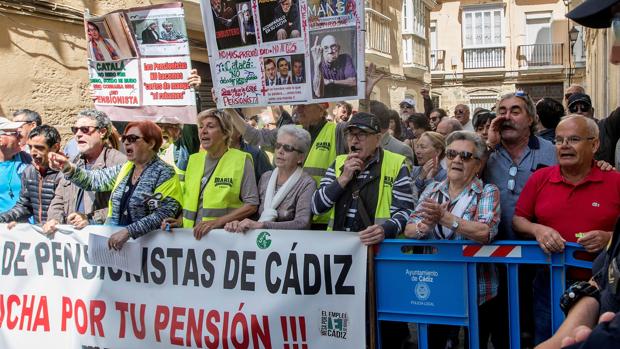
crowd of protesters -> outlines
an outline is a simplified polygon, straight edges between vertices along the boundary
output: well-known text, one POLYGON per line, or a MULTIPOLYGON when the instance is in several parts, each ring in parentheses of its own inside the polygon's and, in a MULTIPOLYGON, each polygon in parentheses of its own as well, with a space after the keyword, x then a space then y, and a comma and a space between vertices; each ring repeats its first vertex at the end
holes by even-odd
MULTIPOLYGON (((122 126, 120 136, 107 114, 92 109, 79 112, 71 129, 73 136, 62 153, 60 133, 34 110, 16 110, 11 119, 0 117, 0 221, 11 229, 18 222, 41 224, 44 232, 52 235, 60 224, 69 224, 78 230, 93 224, 110 224, 123 227, 109 238, 109 248, 121 250, 125 242, 160 229, 191 228, 197 240, 217 228, 236 233, 258 228, 357 231, 362 244, 375 245, 388 238, 471 240, 484 244, 500 239, 535 239, 544 253, 562 253, 567 241, 581 244, 593 260, 600 253, 593 281, 601 289, 600 310, 593 312, 591 304, 576 303, 590 313, 620 312, 620 286, 610 291, 608 280, 620 277, 617 258, 620 208, 620 139, 620 107, 605 118, 595 117, 595 107, 583 86, 573 85, 566 90, 564 102, 547 97, 535 102, 523 90, 503 95, 492 108, 471 110, 467 104, 458 104, 451 115, 431 102, 428 89, 420 91, 425 106, 418 112, 414 99, 406 98, 394 110, 379 101, 364 99, 356 112, 348 102, 337 103, 330 116, 327 104, 294 105, 291 114, 279 107, 277 128, 257 128, 256 117, 244 117, 237 109, 200 111, 195 125, 156 124, 150 121, 135 121, 122 126), (273 153, 271 161, 265 151, 273 153)), ((500 265, 482 264, 478 267, 479 334, 482 349, 491 341, 495 348, 508 348, 506 269, 500 265)), ((531 317, 533 341, 545 347, 558 347, 558 336, 551 338, 548 269, 524 268, 521 286, 522 315, 531 317)), ((432 348, 452 348, 458 342, 458 330, 447 326, 430 326, 429 338, 432 348)), ((385 322, 383 347, 400 348, 407 335, 407 328, 385 322)), ((596 317, 583 320, 572 313, 560 333, 568 337, 577 324, 593 325, 596 317)), ((567 272, 567 285, 592 279, 590 270, 578 269, 567 272)), ((382 77, 371 65, 367 73, 366 97, 382 77)), ((189 84, 200 85, 200 79, 194 72, 189 84)))

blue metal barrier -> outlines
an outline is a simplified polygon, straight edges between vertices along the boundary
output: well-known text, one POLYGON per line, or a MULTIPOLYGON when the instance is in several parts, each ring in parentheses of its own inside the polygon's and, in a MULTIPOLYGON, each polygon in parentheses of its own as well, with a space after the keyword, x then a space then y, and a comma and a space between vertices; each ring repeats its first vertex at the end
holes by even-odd
POLYGON ((418 348, 427 349, 428 324, 439 324, 469 327, 469 348, 479 348, 478 327, 478 288, 476 267, 478 263, 492 263, 505 264, 507 268, 510 348, 520 348, 519 295, 518 266, 522 264, 546 265, 550 267, 551 289, 551 308, 552 326, 554 331, 559 327, 564 318, 559 305, 559 299, 565 287, 565 273, 567 267, 572 266, 590 269, 591 263, 574 257, 575 252, 584 250, 578 243, 567 243, 565 253, 548 255, 543 252, 535 241, 500 241, 486 246, 467 241, 434 240, 430 241, 408 240, 385 240, 375 258, 375 280, 378 344, 379 349, 381 345, 380 321, 412 322, 418 324, 418 348), (424 247, 434 249, 433 254, 419 254, 410 252, 415 247, 424 247))

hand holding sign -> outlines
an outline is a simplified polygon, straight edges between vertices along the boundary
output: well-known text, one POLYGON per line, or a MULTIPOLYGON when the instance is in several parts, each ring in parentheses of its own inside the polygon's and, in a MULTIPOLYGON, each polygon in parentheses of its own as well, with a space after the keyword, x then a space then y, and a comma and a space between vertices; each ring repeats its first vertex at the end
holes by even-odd
POLYGON ((117 251, 121 250, 124 244, 128 241, 130 236, 128 231, 127 229, 123 229, 113 234, 110 237, 108 241, 108 247, 111 249, 117 250, 117 251))

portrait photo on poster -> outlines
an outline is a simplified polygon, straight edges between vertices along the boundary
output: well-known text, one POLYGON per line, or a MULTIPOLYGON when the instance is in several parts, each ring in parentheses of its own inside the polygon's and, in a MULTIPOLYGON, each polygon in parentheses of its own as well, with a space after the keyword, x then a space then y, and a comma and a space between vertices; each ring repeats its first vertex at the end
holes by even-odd
POLYGON ((121 13, 114 13, 101 17, 93 17, 85 19, 85 27, 87 40, 88 56, 89 60, 96 61, 112 61, 133 58, 137 57, 137 51, 131 35, 125 28, 128 28, 125 15, 121 13))
POLYGON ((251 2, 246 0, 242 1, 228 0, 210 0, 211 12, 215 29, 215 34, 217 45, 219 50, 242 47, 256 44, 256 38, 254 17, 251 10, 251 2))
POLYGON ((316 31, 310 33, 311 69, 312 89, 314 98, 322 98, 345 97, 357 95, 357 89, 358 85, 357 76, 357 35, 355 27, 347 27, 342 29, 332 29, 316 31))
POLYGON ((299 6, 299 0, 268 0, 259 2, 259 6, 260 22, 262 27, 261 32, 263 42, 271 42, 297 38, 301 38, 301 22, 299 6))
POLYGON ((296 55, 288 55, 267 57, 263 58, 263 63, 265 75, 265 85, 268 87, 285 85, 300 84, 305 82, 305 72, 306 72, 303 53, 296 55))

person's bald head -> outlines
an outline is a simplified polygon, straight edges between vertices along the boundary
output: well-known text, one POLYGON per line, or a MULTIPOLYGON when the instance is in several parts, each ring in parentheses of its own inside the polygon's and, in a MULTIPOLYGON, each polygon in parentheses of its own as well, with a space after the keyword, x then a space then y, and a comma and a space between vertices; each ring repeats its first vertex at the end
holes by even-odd
POLYGON ((443 118, 439 124, 437 125, 436 132, 437 132, 445 136, 446 136, 455 131, 463 130, 463 126, 462 125, 457 119, 451 118, 443 118))
POLYGON ((326 63, 329 64, 333 63, 338 57, 340 53, 340 46, 336 39, 333 35, 325 35, 321 41, 321 46, 323 53, 323 58, 326 63))
POLYGON ((578 84, 572 84, 565 90, 564 97, 564 101, 566 106, 568 103, 568 99, 574 94, 586 94, 584 87, 578 84))
POLYGON ((599 132, 598 127, 595 120, 576 114, 570 114, 562 119, 556 128, 556 155, 561 168, 582 168, 586 169, 590 167, 600 143, 598 138, 599 132))
POLYGON ((312 104, 298 105, 294 105, 292 113, 293 120, 297 123, 301 125, 305 128, 320 123, 327 116, 326 107, 321 103, 310 103, 312 104))
POLYGON ((460 125, 465 125, 469 122, 470 118, 470 110, 468 106, 464 104, 458 104, 455 108, 454 113, 454 117, 462 124, 460 125))

